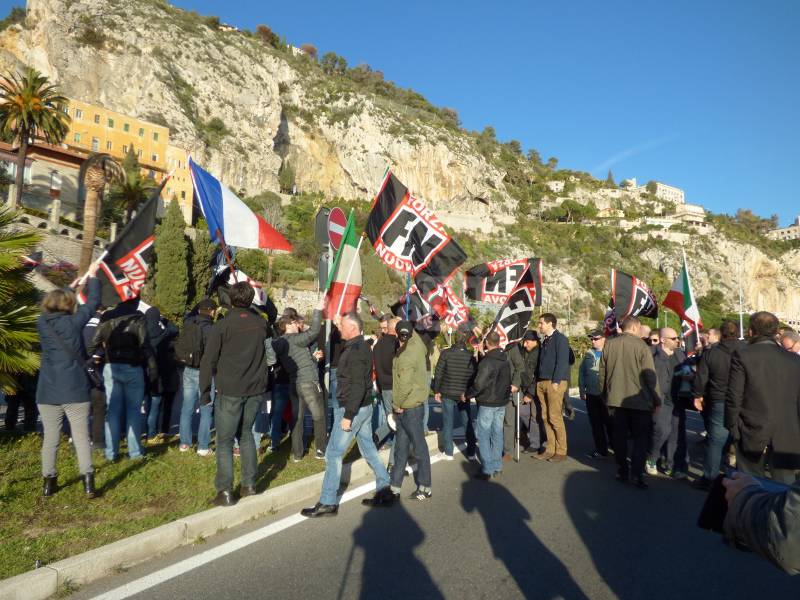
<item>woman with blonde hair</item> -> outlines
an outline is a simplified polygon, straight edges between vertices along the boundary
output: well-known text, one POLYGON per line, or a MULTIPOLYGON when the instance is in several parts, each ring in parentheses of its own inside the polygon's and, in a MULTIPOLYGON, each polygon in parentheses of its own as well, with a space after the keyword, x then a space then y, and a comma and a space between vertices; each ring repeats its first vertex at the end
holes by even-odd
POLYGON ((94 476, 89 438, 90 384, 86 370, 86 354, 81 331, 100 305, 101 297, 101 285, 95 275, 97 268, 95 264, 89 271, 89 278, 86 285, 87 302, 78 308, 75 294, 70 290, 55 290, 48 293, 41 303, 42 312, 37 322, 41 346, 41 363, 36 396, 36 400, 43 424, 44 432, 41 455, 43 480, 43 496, 50 497, 57 491, 57 478, 56 459, 64 417, 68 419, 86 495, 90 498, 95 497, 94 476))

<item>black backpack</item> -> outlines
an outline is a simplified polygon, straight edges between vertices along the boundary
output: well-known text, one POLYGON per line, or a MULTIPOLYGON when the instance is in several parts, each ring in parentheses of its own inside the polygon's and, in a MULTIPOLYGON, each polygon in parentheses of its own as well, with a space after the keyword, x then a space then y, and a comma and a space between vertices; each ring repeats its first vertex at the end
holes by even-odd
POLYGON ((176 360, 185 366, 193 368, 199 368, 204 348, 202 330, 196 320, 191 319, 184 322, 184 326, 177 339, 174 346, 176 360))

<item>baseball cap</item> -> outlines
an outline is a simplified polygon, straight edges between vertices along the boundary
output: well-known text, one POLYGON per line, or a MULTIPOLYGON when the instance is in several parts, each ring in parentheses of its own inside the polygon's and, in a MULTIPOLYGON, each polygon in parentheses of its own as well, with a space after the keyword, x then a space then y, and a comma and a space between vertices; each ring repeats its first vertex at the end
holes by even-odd
POLYGON ((527 330, 524 334, 522 338, 523 341, 537 341, 537 343, 540 339, 539 336, 537 332, 532 330, 527 330))
POLYGON ((587 337, 591 339, 603 337, 603 332, 598 329, 597 329, 590 331, 587 335, 587 337))
POLYGON ((398 337, 403 338, 410 338, 413 331, 413 327, 412 322, 405 320, 399 322, 396 326, 396 332, 398 337))

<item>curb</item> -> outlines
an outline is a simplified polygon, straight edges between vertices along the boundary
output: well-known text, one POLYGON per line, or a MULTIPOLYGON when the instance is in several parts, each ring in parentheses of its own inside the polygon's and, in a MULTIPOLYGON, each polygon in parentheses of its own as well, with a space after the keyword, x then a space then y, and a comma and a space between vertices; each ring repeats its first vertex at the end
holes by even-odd
MULTIPOLYGON (((164 554, 176 548, 193 543, 200 538, 207 538, 225 530, 319 494, 325 472, 321 472, 268 490, 258 495, 242 499, 233 507, 217 507, 194 514, 95 549, 62 560, 34 570, 0 581, 0 600, 43 600, 57 593, 61 587, 84 585, 164 554)), ((367 476, 372 471, 363 457, 353 462, 344 464, 342 470, 342 482, 346 483, 367 476)), ((438 450, 438 436, 434 433, 427 436, 427 444, 430 451, 438 450)), ((388 449, 380 452, 382 461, 388 460, 388 449)))

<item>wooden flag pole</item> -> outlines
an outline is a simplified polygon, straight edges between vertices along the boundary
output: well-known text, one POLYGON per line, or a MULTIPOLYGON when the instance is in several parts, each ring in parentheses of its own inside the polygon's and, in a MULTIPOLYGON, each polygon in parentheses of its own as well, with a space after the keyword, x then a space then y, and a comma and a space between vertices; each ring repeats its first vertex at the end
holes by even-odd
MULTIPOLYGON (((360 249, 366 234, 362 232, 356 250, 356 254, 355 259, 350 264, 338 306, 335 316, 338 316, 341 311, 343 304, 344 299, 349 281, 352 274, 353 268, 356 261, 360 261, 360 249)), ((343 245, 345 243, 343 239, 342 241, 343 245)))
POLYGON ((238 283, 235 266, 229 252, 226 244, 219 228, 217 228, 215 233, 220 243, 221 248, 224 256, 231 270, 231 274, 233 275, 235 283, 238 283))

